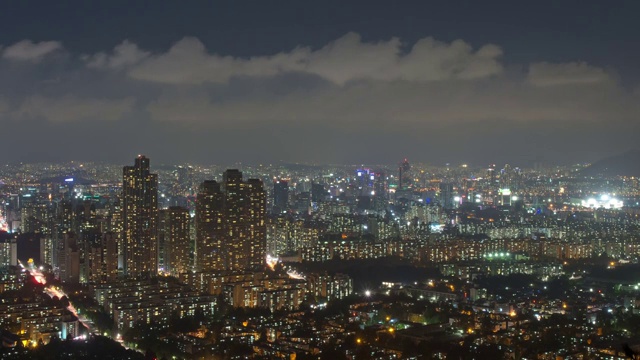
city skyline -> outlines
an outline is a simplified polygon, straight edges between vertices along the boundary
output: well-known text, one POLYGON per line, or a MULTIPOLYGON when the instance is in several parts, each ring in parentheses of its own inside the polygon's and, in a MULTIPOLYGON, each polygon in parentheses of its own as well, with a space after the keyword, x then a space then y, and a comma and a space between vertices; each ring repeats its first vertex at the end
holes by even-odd
POLYGON ((242 170, 217 166, 154 166, 153 159, 141 154, 124 166, 92 163, 11 165, 0 168, 2 190, 0 205, 0 299, 11 304, 0 307, 5 352, 39 358, 62 341, 70 348, 90 343, 89 348, 99 351, 99 341, 108 342, 114 351, 129 349, 156 353, 159 357, 210 358, 216 354, 252 353, 267 360, 282 353, 321 360, 335 351, 376 353, 375 360, 414 358, 414 346, 402 339, 416 339, 423 355, 466 353, 481 358, 525 358, 547 353, 581 352, 594 355, 615 353, 620 348, 611 342, 593 343, 611 335, 615 342, 635 341, 640 330, 619 330, 638 321, 640 265, 639 219, 640 183, 637 177, 611 173, 594 176, 585 173, 586 166, 525 169, 507 164, 474 169, 469 166, 427 167, 405 158, 390 167, 348 166, 246 166, 242 170), (563 341, 550 341, 538 328, 558 329, 557 321, 571 322, 563 341), (83 176, 68 177, 68 169, 77 169, 83 176), (306 331, 312 338, 300 341, 300 331, 306 331), (290 347, 292 343, 308 344, 314 348, 290 347))
POLYGON ((8 5, 1 21, 7 28, 0 36, 0 123, 12 133, 0 146, 3 153, 16 149, 25 138, 31 145, 12 156, 19 161, 99 160, 124 163, 136 152, 168 162, 273 161, 327 163, 393 163, 404 156, 419 162, 480 164, 487 162, 564 164, 593 161, 637 148, 634 135, 638 130, 639 101, 636 40, 640 37, 631 16, 640 5, 621 1, 618 6, 589 2, 581 6, 540 4, 523 8, 500 2, 483 8, 473 4, 453 5, 414 4, 415 9, 389 9, 380 3, 343 5, 333 15, 317 6, 285 4, 275 7, 251 2, 228 6, 214 5, 177 9, 175 4, 163 1, 144 9, 150 17, 136 17, 136 11, 125 12, 115 3, 95 9, 71 2, 78 7, 71 13, 62 5, 43 4, 42 12, 28 15, 29 4, 8 5), (96 16, 100 19, 101 29, 90 27, 84 37, 70 30, 96 16), (224 150, 239 143, 231 155, 224 150))
POLYGON ((158 0, 62 1, 22 0, 0 4, 0 217, 0 358, 5 359, 228 360, 623 359, 640 357, 640 149, 636 138, 640 131, 640 2, 636 0, 496 1, 263 1, 158 0))

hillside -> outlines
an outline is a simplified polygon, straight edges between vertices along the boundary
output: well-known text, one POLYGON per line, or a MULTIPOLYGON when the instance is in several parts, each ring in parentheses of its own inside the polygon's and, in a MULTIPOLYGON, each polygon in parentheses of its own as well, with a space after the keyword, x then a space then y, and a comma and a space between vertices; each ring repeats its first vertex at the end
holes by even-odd
POLYGON ((598 161, 581 171, 581 175, 588 176, 640 176, 640 149, 634 149, 636 150, 631 150, 622 154, 605 158, 598 161))

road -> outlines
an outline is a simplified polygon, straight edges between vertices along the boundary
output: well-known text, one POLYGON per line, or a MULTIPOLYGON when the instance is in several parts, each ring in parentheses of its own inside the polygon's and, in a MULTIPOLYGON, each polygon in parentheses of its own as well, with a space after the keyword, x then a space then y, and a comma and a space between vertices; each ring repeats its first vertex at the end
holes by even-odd
MULTIPOLYGON (((37 282, 43 285, 47 285, 46 276, 37 268, 31 264, 25 267, 20 260, 19 263, 20 267, 30 274, 37 282)), ((80 323, 84 326, 92 333, 93 328, 93 324, 90 320, 83 316, 79 314, 73 304, 69 300, 69 304, 66 309, 68 310, 79 319, 80 323)), ((50 285, 45 287, 44 292, 52 298, 55 297, 61 298, 65 296, 69 298, 65 292, 61 289, 54 286, 50 285)))

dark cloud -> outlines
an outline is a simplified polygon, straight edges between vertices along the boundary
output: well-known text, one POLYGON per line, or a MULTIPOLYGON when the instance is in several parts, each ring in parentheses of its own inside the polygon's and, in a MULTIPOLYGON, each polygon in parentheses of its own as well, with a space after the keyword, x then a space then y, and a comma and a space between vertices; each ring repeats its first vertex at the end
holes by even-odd
POLYGON ((25 137, 7 137, 1 146, 3 151, 30 146, 16 155, 21 160, 39 160, 43 158, 125 160, 133 154, 145 153, 165 161, 190 161, 211 163, 239 161, 389 162, 406 155, 418 161, 439 163, 462 161, 482 164, 500 160, 526 164, 536 161, 559 162, 588 161, 635 146, 640 95, 621 86, 611 72, 579 60, 564 63, 539 61, 528 64, 507 64, 502 60, 505 55, 498 45, 486 44, 474 47, 463 40, 444 42, 427 37, 408 44, 397 38, 365 42, 358 34, 349 33, 316 49, 302 45, 267 56, 239 57, 216 53, 196 38, 184 38, 165 51, 152 51, 126 40, 114 48, 83 55, 63 48, 60 42, 32 42, 27 40, 3 47, 0 62, 0 125, 25 137))
POLYGON ((45 97, 38 95, 31 96, 33 97, 26 98, 10 116, 17 119, 26 118, 43 118, 53 123, 89 121, 113 121, 122 119, 127 114, 132 112, 135 101, 133 98, 115 99, 116 100, 101 98, 83 98, 72 95, 66 95, 53 98, 45 97))
POLYGON ((588 65, 584 62, 576 62, 560 64, 554 64, 546 62, 535 63, 530 65, 528 77, 530 82, 534 85, 539 86, 552 86, 572 84, 589 84, 606 82, 611 81, 611 77, 603 69, 588 65))

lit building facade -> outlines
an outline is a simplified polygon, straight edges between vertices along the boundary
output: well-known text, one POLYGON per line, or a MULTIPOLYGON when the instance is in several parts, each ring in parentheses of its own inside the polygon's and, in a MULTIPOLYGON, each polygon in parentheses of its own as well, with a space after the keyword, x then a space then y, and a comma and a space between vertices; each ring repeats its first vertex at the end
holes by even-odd
POLYGON ((164 272, 176 276, 181 273, 191 270, 190 262, 190 215, 187 208, 176 206, 168 209, 160 210, 159 221, 159 231, 158 235, 159 241, 159 247, 161 250, 161 267, 164 272))
POLYGON ((12 238, 12 239, 0 241, 0 267, 17 266, 17 246, 16 239, 12 238))
POLYGON ((196 269, 201 270, 212 270, 225 268, 222 262, 222 241, 224 234, 224 201, 223 203, 224 196, 221 190, 220 184, 213 180, 202 182, 197 196, 195 217, 196 233, 196 242, 195 246, 196 256, 196 269))
POLYGON ((202 183, 196 208, 196 234, 197 269, 205 271, 214 270, 229 270, 258 269, 264 267, 266 252, 266 196, 262 181, 255 179, 243 180, 241 171, 235 170, 225 170, 222 187, 214 181, 209 181, 202 183))
POLYGON ((97 283, 115 281, 118 275, 118 257, 117 240, 115 234, 109 232, 102 235, 99 244, 96 244, 90 248, 86 256, 85 262, 88 270, 87 279, 90 283, 97 283))
POLYGON ((157 264, 157 229, 158 209, 157 205, 158 191, 158 181, 157 174, 150 174, 149 159, 141 155, 135 159, 135 166, 124 166, 123 171, 123 204, 122 209, 123 215, 124 275, 130 277, 143 277, 155 275, 158 269, 157 264))

